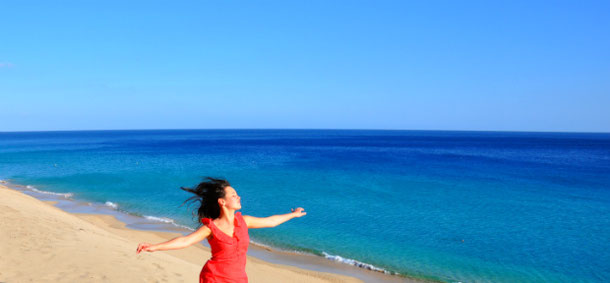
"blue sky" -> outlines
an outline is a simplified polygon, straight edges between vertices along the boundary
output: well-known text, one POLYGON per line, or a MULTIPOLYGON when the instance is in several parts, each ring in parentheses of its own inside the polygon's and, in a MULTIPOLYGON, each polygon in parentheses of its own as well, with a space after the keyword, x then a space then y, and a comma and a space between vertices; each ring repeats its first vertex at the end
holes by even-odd
POLYGON ((0 1, 0 131, 108 129, 255 128, 378 129, 541 131, 610 132, 610 1, 203 1, 106 1, 0 1))

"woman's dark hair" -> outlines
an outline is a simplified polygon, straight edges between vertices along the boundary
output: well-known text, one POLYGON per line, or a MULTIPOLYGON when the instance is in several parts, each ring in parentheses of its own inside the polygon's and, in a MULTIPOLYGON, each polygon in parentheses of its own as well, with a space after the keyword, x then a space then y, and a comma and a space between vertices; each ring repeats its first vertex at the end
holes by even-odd
POLYGON ((201 218, 210 218, 214 219, 220 217, 220 207, 217 199, 225 197, 225 188, 230 185, 228 181, 224 179, 220 179, 209 177, 207 177, 194 188, 181 187, 182 190, 195 194, 195 195, 187 199, 181 206, 188 202, 188 206, 196 202, 200 202, 200 206, 197 211, 198 220, 201 224, 201 218))

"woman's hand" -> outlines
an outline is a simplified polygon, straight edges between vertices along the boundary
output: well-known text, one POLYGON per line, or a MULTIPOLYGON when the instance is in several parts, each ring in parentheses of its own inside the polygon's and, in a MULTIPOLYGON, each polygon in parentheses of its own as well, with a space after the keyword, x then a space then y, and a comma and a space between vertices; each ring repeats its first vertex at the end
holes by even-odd
POLYGON ((153 245, 149 243, 140 243, 137 248, 137 249, 136 253, 138 254, 143 251, 149 252, 153 252, 155 250, 151 247, 153 247, 153 245))
POLYGON ((299 207, 295 209, 291 209, 292 213, 295 217, 300 217, 306 215, 306 213, 303 208, 299 207))
POLYGON ((200 228, 186 236, 180 236, 172 239, 165 242, 156 244, 144 243, 140 243, 136 251, 138 254, 143 251, 150 252, 170 250, 180 249, 185 248, 203 240, 208 237, 212 233, 210 229, 206 225, 200 226, 200 228))
POLYGON ((270 217, 261 218, 245 215, 243 217, 246 223, 248 228, 262 228, 275 227, 291 219, 299 217, 306 215, 303 208, 300 207, 295 209, 291 209, 291 213, 269 216, 270 217))

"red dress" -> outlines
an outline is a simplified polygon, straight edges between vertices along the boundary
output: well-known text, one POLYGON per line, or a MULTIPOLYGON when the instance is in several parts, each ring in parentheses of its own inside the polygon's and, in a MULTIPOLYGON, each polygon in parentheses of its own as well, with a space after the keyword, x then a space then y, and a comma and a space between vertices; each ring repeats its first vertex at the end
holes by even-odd
POLYGON ((249 242, 249 238, 247 225, 240 212, 236 212, 234 220, 234 235, 231 237, 218 229, 210 218, 203 218, 202 223, 207 226, 212 231, 212 235, 208 240, 211 247, 212 258, 207 261, 200 274, 200 283, 222 283, 226 282, 237 283, 247 283, 248 281, 245 270, 246 260, 246 255, 249 242))

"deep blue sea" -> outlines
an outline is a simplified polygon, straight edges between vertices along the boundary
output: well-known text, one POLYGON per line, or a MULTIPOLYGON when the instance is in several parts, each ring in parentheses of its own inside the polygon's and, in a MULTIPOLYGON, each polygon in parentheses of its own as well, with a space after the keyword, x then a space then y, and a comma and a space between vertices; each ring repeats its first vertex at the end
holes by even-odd
POLYGON ((117 205, 120 210, 139 215, 170 219, 181 225, 197 227, 187 206, 179 207, 189 195, 178 188, 195 185, 205 176, 226 177, 242 198, 243 214, 258 216, 288 213, 292 207, 303 206, 309 214, 272 229, 249 230, 253 241, 282 249, 311 253, 349 263, 353 260, 398 274, 448 282, 610 282, 610 134, 489 132, 327 130, 149 130, 143 131, 0 132, 0 179, 49 192, 70 193, 72 198, 102 204, 117 205))

